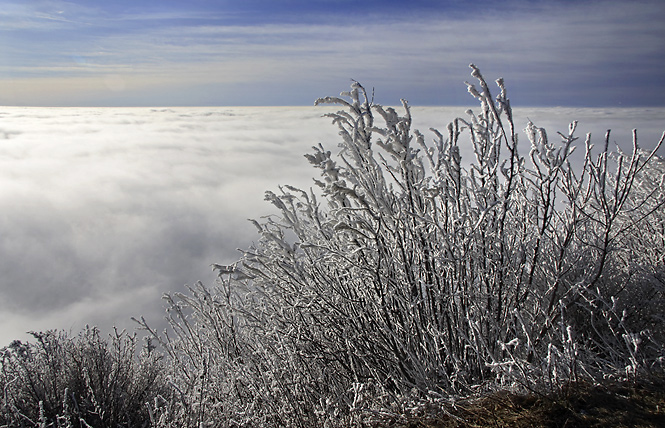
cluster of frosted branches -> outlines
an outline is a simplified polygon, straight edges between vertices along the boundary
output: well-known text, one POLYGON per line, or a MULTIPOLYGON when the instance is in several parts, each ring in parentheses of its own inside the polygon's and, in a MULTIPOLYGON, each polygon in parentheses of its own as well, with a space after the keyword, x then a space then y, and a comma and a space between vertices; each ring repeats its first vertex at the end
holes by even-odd
POLYGON ((41 333, 32 333, 35 339, 34 343, 15 342, 0 351, 0 427, 71 428, 107 427, 111 428, 148 426, 151 422, 152 403, 164 393, 167 397, 170 392, 162 378, 165 369, 161 364, 161 356, 151 345, 139 352, 135 335, 115 331, 108 340, 102 338, 97 328, 87 328, 76 337, 52 331, 41 333))
POLYGON ((590 134, 584 140, 581 168, 572 167, 576 122, 553 142, 544 130, 529 122, 525 130, 530 148, 522 153, 504 84, 498 79, 499 94, 495 98, 476 66, 472 67, 477 84, 468 84, 469 92, 481 103, 479 109, 453 121, 443 133, 433 130, 433 142, 414 129, 408 104, 403 102, 403 113, 371 103, 363 87, 354 82, 349 92, 316 101, 342 106, 343 110, 328 115, 339 129, 341 140, 337 154, 320 145, 306 158, 322 173, 315 191, 286 186, 265 195, 280 213, 255 223, 261 238, 234 266, 216 266, 220 277, 214 289, 199 284, 185 294, 166 295, 173 336, 155 335, 171 361, 174 395, 159 417, 159 426, 196 426, 211 423, 222 426, 265 425, 281 426, 348 425, 390 415, 405 414, 426 402, 498 388, 554 389, 571 380, 637 376, 662 368, 664 355, 663 302, 665 269, 664 160, 638 148, 635 134, 631 153, 609 152, 609 131, 600 150, 593 151, 590 134), (469 144, 475 157, 465 165, 460 156, 460 145, 469 144))

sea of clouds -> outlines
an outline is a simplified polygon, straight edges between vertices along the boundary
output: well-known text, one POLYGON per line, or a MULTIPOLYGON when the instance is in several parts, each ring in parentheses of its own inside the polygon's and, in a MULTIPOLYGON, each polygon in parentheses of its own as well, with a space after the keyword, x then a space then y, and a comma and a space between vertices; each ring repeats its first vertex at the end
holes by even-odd
MULTIPOLYGON (((263 199, 264 190, 277 190, 279 183, 307 188, 318 175, 302 155, 319 143, 334 151, 338 143, 337 129, 322 114, 332 109, 328 107, 113 108, 40 108, 0 107, 0 348, 15 339, 27 340, 27 332, 61 328, 76 334, 85 324, 96 325, 106 332, 113 326, 133 330, 132 317, 143 316, 158 328, 163 327, 162 293, 182 290, 199 280, 208 285, 215 283, 211 263, 231 263, 239 257, 238 248, 247 248, 258 236, 248 220, 274 212, 263 199)), ((631 129, 638 128, 639 141, 644 148, 652 148, 665 128, 665 108, 624 109, 532 108, 515 110, 518 129, 523 129, 529 119, 546 128, 553 139, 558 131, 566 132, 570 121, 579 120, 578 136, 591 132, 597 145, 601 145, 606 129, 613 128, 611 140, 630 149, 631 129)), ((448 122, 457 116, 464 116, 465 107, 413 107, 414 126, 424 132, 432 126, 444 131, 448 122)), ((462 147, 462 154, 469 159, 469 149, 462 147)), ((527 155, 528 147, 524 143, 522 153, 527 155)))

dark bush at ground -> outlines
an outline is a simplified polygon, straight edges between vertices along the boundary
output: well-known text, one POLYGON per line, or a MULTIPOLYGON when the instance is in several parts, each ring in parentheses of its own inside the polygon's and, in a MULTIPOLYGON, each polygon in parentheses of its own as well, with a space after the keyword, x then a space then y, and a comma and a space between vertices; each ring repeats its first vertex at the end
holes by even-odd
POLYGON ((108 338, 102 337, 96 328, 87 328, 74 338, 63 332, 51 331, 33 334, 35 341, 30 343, 15 342, 0 351, 0 426, 15 427, 111 428, 148 426, 151 422, 150 415, 150 406, 159 395, 166 392, 165 369, 161 362, 162 356, 148 347, 142 350, 137 345, 136 336, 117 332, 108 338))

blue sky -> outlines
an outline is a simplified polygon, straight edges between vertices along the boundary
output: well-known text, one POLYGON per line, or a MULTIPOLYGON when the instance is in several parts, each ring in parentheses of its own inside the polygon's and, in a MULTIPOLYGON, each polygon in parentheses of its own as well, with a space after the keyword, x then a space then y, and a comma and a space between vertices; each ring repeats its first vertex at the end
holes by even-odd
POLYGON ((505 77, 514 106, 665 106, 665 1, 562 1, 552 0, 474 1, 456 0, 442 1, 260 0, 118 0, 112 1, 0 0, 0 105, 67 106, 170 106, 311 105, 315 98, 344 91, 352 78, 375 90, 378 103, 397 104, 402 97, 415 105, 472 105, 463 82, 469 79, 468 63, 475 62, 489 79, 505 77))

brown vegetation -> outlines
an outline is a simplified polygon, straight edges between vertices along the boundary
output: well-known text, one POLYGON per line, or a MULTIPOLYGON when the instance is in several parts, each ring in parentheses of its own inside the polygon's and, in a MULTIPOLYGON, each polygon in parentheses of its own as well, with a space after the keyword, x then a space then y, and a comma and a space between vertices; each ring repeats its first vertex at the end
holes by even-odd
POLYGON ((444 428, 501 427, 527 428, 540 427, 556 428, 571 427, 589 428, 602 427, 665 427, 665 379, 661 376, 638 382, 615 382, 602 385, 594 385, 582 382, 570 383, 555 393, 546 395, 534 394, 518 394, 505 391, 494 393, 480 398, 466 399, 439 410, 439 416, 410 421, 405 425, 392 425, 410 428, 444 428))

